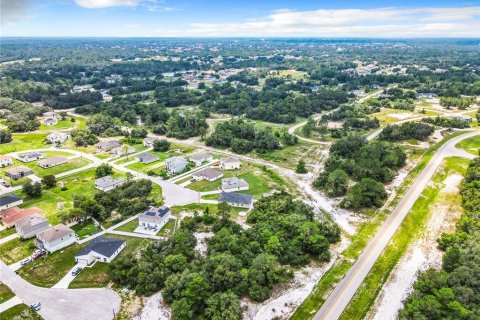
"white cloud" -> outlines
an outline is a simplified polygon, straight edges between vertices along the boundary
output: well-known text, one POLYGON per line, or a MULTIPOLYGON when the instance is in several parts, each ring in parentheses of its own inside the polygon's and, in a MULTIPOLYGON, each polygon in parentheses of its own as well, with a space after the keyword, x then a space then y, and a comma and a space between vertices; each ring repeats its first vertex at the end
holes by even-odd
POLYGON ((118 7, 134 7, 138 5, 139 1, 137 0, 75 0, 75 3, 80 6, 83 7, 92 9, 97 8, 118 7))
POLYGON ((424 7, 420 8, 394 8, 315 10, 311 11, 293 11, 285 9, 276 10, 263 19, 233 23, 207 23, 203 22, 193 23, 186 30, 178 31, 177 35, 190 36, 307 36, 330 37, 476 37, 480 36, 480 28, 479 17, 480 7, 463 7, 441 8, 424 7))
POLYGON ((0 15, 1 25, 4 26, 14 24, 19 21, 24 19, 27 15, 27 8, 30 1, 28 0, 0 0, 0 15))

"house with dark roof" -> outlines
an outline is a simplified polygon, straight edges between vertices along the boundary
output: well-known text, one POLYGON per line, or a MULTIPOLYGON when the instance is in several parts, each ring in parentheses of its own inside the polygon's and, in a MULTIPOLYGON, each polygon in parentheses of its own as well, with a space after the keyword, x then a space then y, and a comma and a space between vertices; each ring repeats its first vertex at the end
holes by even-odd
POLYGON ((235 177, 231 177, 229 178, 223 178, 221 182, 221 187, 222 191, 227 192, 239 191, 244 190, 248 190, 249 186, 247 182, 243 179, 235 177))
POLYGON ((126 182, 126 180, 122 178, 114 178, 110 176, 106 176, 95 180, 94 187, 99 190, 104 191, 104 192, 109 191, 121 185, 126 182))
POLYGON ((149 164, 151 163, 159 160, 159 158, 157 155, 146 152, 140 154, 136 155, 135 154, 135 159, 140 162, 144 164, 149 164))
POLYGON ((210 168, 206 168, 194 173, 192 176, 192 180, 197 181, 206 180, 211 182, 219 179, 225 175, 221 172, 210 168))
POLYGON ((95 262, 100 262, 109 263, 124 249, 126 245, 126 241, 121 239, 117 239, 102 237, 98 237, 94 239, 85 247, 76 254, 75 255, 75 263, 85 263, 86 265, 90 265, 95 262))
POLYGON ((9 169, 5 171, 5 175, 13 180, 17 180, 26 176, 34 174, 33 170, 25 166, 21 165, 21 166, 14 167, 9 169))
POLYGON ((35 214, 30 216, 26 217, 15 222, 15 227, 16 231, 20 238, 27 239, 33 237, 37 234, 49 228, 49 224, 48 220, 39 214, 35 214))
POLYGON ((152 206, 144 212, 138 215, 139 226, 143 227, 152 228, 156 228, 160 229, 168 222, 171 217, 171 213, 170 208, 166 206, 158 207, 154 207, 152 206))
POLYGON ((15 194, 10 194, 8 195, 7 195, 0 197, 0 211, 13 207, 17 206, 23 203, 23 199, 15 194))
POLYGON ((38 160, 43 159, 46 157, 44 153, 43 152, 35 151, 33 152, 21 154, 18 155, 18 160, 19 160, 25 163, 34 161, 38 160))
POLYGON ((253 204, 253 199, 252 195, 247 194, 233 193, 222 192, 218 200, 220 202, 225 202, 231 206, 238 207, 251 208, 253 204))

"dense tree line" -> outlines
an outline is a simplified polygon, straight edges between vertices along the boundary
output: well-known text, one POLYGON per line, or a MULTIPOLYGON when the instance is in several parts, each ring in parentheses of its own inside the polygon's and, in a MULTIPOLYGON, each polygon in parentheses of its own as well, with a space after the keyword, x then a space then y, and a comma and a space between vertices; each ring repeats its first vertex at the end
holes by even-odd
POLYGON ((473 97, 441 97, 440 100, 440 105, 448 109, 452 108, 457 108, 461 110, 464 110, 468 108, 471 104, 475 102, 475 98, 473 97))
POLYGON ((433 125, 438 126, 449 128, 456 128, 461 129, 470 127, 470 123, 464 119, 451 117, 447 118, 448 117, 442 117, 438 116, 434 118, 431 118, 427 117, 422 119, 422 122, 428 123, 433 125))
POLYGON ((52 108, 57 109, 64 109, 75 108, 84 105, 91 104, 98 101, 102 101, 102 95, 97 91, 89 92, 91 91, 83 91, 85 92, 71 93, 67 93, 63 95, 54 96, 50 96, 49 98, 45 100, 46 105, 52 108))
POLYGON ((397 125, 387 125, 382 131, 379 136, 379 140, 394 141, 402 141, 410 139, 415 139, 423 141, 427 140, 434 130, 432 126, 424 123, 414 122, 408 122, 403 124, 397 125))
POLYGON ((140 256, 134 255, 119 257, 111 264, 109 274, 116 283, 134 289, 137 293, 149 295, 163 289, 162 294, 166 302, 172 305, 172 315, 174 319, 186 319, 199 318, 235 320, 241 319, 240 296, 247 296, 256 301, 263 301, 268 299, 274 286, 291 278, 292 274, 289 266, 301 266, 307 264, 311 259, 326 261, 330 260, 329 245, 340 240, 339 228, 327 221, 315 221, 313 210, 284 192, 258 200, 247 221, 252 227, 246 230, 239 225, 229 220, 229 207, 224 203, 219 205, 219 212, 215 217, 206 210, 202 216, 196 214, 193 218, 185 218, 173 238, 150 245, 140 256), (194 249, 197 242, 193 232, 211 230, 216 234, 208 240, 207 257, 201 257, 194 249))
POLYGON ((420 274, 414 286, 414 290, 404 302, 404 306, 399 313, 400 320, 415 319, 480 319, 480 287, 479 283, 480 265, 480 223, 480 157, 471 161, 461 188, 462 204, 464 211, 457 225, 456 232, 449 234, 443 234, 439 241, 440 248, 445 252, 441 270, 430 269, 420 274))
POLYGON ((40 123, 37 118, 39 116, 48 109, 41 107, 35 107, 30 103, 16 100, 9 98, 0 98, 0 109, 4 109, 8 111, 0 113, 0 119, 4 119, 7 126, 11 132, 24 132, 37 130, 40 126, 40 123))

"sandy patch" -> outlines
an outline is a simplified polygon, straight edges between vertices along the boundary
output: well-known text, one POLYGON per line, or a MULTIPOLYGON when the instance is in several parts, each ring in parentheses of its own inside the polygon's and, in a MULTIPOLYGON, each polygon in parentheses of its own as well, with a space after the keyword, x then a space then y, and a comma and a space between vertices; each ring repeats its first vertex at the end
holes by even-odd
POLYGON ((207 248, 207 244, 206 240, 214 236, 214 233, 212 232, 199 232, 194 234, 197 241, 196 245, 194 249, 198 252, 203 256, 205 257, 206 256, 207 248))
POLYGON ((447 177, 444 181, 445 187, 442 191, 442 193, 458 193, 459 191, 459 186, 462 180, 463 180, 463 176, 459 174, 448 175, 447 177))
POLYGON ((394 118, 399 119, 401 120, 410 118, 415 116, 414 114, 410 113, 390 113, 392 114, 388 114, 388 116, 394 118))
POLYGON ((160 292, 144 299, 144 306, 139 315, 133 318, 135 320, 167 320, 171 319, 171 315, 170 308, 163 302, 163 298, 160 292))

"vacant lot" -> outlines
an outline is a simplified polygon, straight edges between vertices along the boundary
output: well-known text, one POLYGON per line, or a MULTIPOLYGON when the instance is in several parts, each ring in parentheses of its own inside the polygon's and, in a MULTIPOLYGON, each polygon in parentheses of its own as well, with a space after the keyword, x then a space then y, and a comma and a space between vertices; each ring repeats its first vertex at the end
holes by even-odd
POLYGON ((463 149, 475 155, 480 155, 480 136, 476 136, 462 141, 455 146, 458 148, 463 149))
POLYGON ((0 319, 19 320, 42 320, 43 318, 35 312, 28 306, 24 304, 19 304, 7 310, 2 313, 0 313, 0 319))
POLYGON ((0 283, 0 304, 14 297, 15 295, 10 289, 9 287, 2 283, 0 283))
MULTIPOLYGON (((37 165, 37 161, 26 163, 17 160, 13 160, 13 166, 2 168, 1 167, 0 172, 2 173, 10 168, 21 165, 31 168, 38 177, 43 177, 47 175, 55 175, 75 169, 80 168, 89 164, 91 162, 88 160, 83 158, 77 157, 78 158, 69 159, 67 163, 50 168, 42 168, 37 165)), ((59 155, 67 157, 71 156, 71 154, 59 152, 54 153, 49 151, 49 154, 46 154, 47 158, 55 155, 59 155)))
POLYGON ((82 239, 97 233, 101 231, 101 229, 97 227, 96 226, 93 220, 90 219, 84 222, 80 223, 79 223, 71 227, 75 232, 80 239, 82 239))
POLYGON ((49 134, 45 133, 40 134, 38 133, 27 133, 23 134, 17 133, 12 135, 13 140, 10 143, 0 144, 0 154, 4 154, 12 152, 16 152, 24 150, 44 148, 48 148, 50 146, 44 142, 46 137, 49 134))
POLYGON ((18 238, 14 239, 0 245, 0 258, 4 263, 8 265, 19 261, 31 255, 35 248, 34 244, 33 239, 26 240, 22 240, 18 238))

